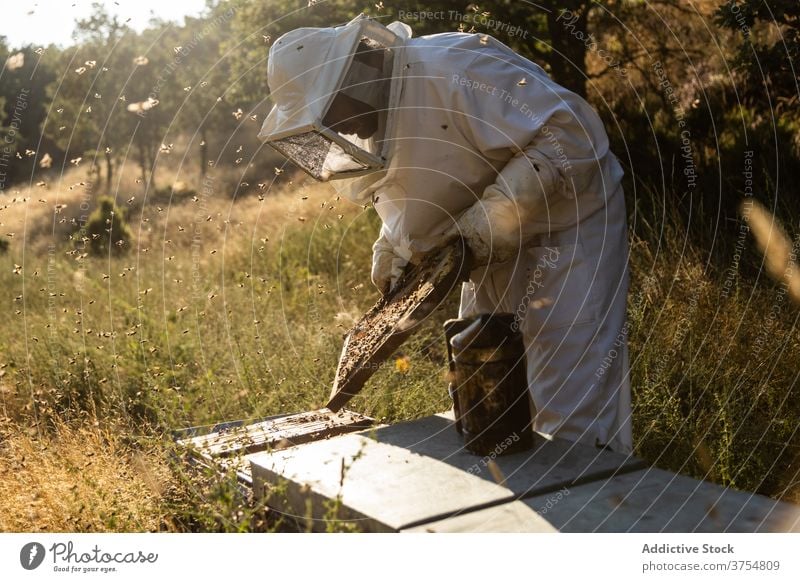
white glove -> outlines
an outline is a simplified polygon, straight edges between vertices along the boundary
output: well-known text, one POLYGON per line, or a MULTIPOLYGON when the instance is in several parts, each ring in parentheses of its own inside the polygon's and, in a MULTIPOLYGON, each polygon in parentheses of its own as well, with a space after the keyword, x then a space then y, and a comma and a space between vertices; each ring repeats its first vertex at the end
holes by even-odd
POLYGON ((490 263, 507 261, 514 257, 535 234, 549 233, 550 227, 548 219, 549 209, 554 194, 559 194, 564 199, 570 197, 565 188, 563 178, 550 160, 535 149, 530 148, 515 155, 501 171, 494 184, 487 186, 482 197, 462 214, 447 234, 464 238, 472 252, 475 266, 482 266, 490 263))
POLYGON ((379 237, 373 245, 373 257, 371 277, 373 283, 383 295, 387 294, 394 286, 402 274, 405 267, 411 258, 412 252, 407 240, 401 241, 401 245, 395 246, 389 241, 382 229, 379 237))

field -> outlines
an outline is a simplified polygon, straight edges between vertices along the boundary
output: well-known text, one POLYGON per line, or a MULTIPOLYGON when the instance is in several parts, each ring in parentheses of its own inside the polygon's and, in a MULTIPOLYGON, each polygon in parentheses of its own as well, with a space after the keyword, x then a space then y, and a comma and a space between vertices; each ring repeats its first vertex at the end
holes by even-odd
MULTIPOLYGON (((0 224, 9 248, 0 257, 0 284, 6 305, 0 313, 0 389, 2 412, 0 419, 0 531, 233 531, 281 527, 237 495, 234 484, 187 468, 172 444, 172 429, 312 409, 323 405, 331 387, 344 331, 379 297, 369 281, 371 246, 380 224, 373 210, 338 199, 333 187, 286 174, 234 198, 231 175, 224 168, 170 190, 147 193, 132 171, 123 171, 116 192, 106 192, 78 167, 49 184, 22 188, 0 199, 0 224), (131 240, 96 257, 80 241, 102 194, 117 198, 111 229, 127 226, 131 240)), ((787 501, 800 502, 800 444, 797 387, 798 313, 783 288, 762 276, 742 276, 739 264, 728 257, 727 268, 711 267, 701 243, 687 238, 680 216, 667 213, 656 229, 645 222, 641 208, 652 209, 656 199, 629 199, 632 281, 629 302, 629 338, 633 371, 635 452, 657 466, 787 501)), ((434 316, 370 382, 349 407, 387 422, 416 418, 448 409, 442 322, 456 313, 456 297, 434 316)), ((744 233, 738 253, 757 261, 751 237, 744 233)), ((175 174, 161 168, 160 183, 175 183, 175 174)))

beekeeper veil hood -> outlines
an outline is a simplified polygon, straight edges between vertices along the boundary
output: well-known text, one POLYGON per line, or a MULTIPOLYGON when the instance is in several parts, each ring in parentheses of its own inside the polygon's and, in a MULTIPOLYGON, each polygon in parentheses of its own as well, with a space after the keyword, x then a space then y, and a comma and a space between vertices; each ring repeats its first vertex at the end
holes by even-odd
POLYGON ((344 26, 325 28, 299 28, 283 35, 271 46, 268 63, 268 81, 274 106, 264 122, 259 137, 318 180, 356 177, 382 169, 386 162, 386 137, 390 122, 390 113, 397 98, 393 72, 403 38, 388 28, 361 14, 344 26))

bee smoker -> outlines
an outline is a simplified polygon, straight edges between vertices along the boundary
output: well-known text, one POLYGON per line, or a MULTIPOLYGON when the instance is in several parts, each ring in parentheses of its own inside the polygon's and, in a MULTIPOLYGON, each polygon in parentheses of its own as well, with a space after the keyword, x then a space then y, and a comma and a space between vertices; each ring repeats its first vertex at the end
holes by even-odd
POLYGON ((474 318, 449 320, 444 325, 452 381, 449 388, 453 400, 457 431, 462 435, 467 450, 480 455, 500 455, 528 449, 533 445, 533 436, 525 360, 525 350, 521 333, 513 328, 514 316, 510 314, 483 314, 474 318))
POLYGON ((449 378, 448 391, 450 396, 453 401, 455 421, 455 428, 459 434, 463 434, 461 419, 461 413, 458 399, 456 396, 456 370, 451 343, 451 339, 457 334, 463 331, 472 323, 472 319, 449 319, 444 324, 444 329, 447 349, 449 370, 449 378))

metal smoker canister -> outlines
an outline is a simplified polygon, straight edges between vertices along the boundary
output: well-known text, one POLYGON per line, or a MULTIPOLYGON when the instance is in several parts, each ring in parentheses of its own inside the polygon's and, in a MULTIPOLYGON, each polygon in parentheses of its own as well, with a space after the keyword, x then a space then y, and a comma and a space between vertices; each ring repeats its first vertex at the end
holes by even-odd
POLYGON ((524 345, 521 333, 513 329, 514 316, 510 314, 482 314, 471 320, 451 320, 445 324, 445 330, 460 330, 448 340, 452 355, 451 365, 454 377, 454 405, 459 431, 463 436, 466 449, 476 454, 497 456, 528 449, 534 444, 527 382, 524 345))

